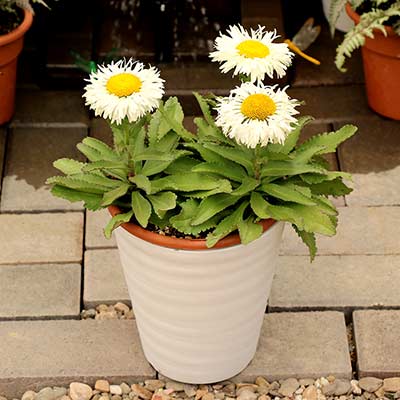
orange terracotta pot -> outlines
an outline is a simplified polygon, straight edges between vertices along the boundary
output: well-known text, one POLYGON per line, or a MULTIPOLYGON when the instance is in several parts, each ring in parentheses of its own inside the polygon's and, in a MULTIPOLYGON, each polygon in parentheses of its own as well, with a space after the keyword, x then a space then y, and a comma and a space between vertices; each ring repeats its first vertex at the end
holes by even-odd
POLYGON ((31 25, 33 20, 33 15, 30 11, 24 10, 24 20, 16 29, 5 35, 0 35, 0 125, 10 120, 14 112, 15 106, 15 93, 16 81, 17 59, 23 47, 23 43, 24 35, 31 25))
MULTIPOLYGON (((121 225, 123 229, 124 229, 133 235, 151 243, 164 247, 182 250, 210 250, 206 245, 206 240, 202 239, 188 239, 166 236, 147 230, 136 224, 129 222, 121 225)), ((241 244, 239 234, 231 234, 218 242, 213 248, 215 249, 228 247, 241 244)), ((270 228, 276 221, 272 219, 267 219, 260 222, 263 227, 264 232, 270 228)), ((114 216, 121 213, 121 210, 116 206, 109 206, 108 209, 111 215, 114 216)))
MULTIPOLYGON (((362 48, 362 53, 368 103, 373 110, 382 115, 396 120, 400 120, 400 38, 391 27, 385 27, 387 37, 379 30, 374 30, 374 39, 366 38, 365 44, 362 48)), ((360 17, 347 3, 346 11, 356 24, 360 22, 360 17)))

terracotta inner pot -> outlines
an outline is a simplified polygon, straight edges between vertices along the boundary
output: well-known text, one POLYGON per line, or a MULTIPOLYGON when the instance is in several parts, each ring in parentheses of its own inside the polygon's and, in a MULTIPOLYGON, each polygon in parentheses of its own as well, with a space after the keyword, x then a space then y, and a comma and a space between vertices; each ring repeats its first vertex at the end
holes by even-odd
MULTIPOLYGON (((146 241, 157 245, 174 249, 187 250, 211 250, 206 245, 206 239, 193 239, 177 238, 158 234, 145 229, 135 223, 129 222, 121 225, 121 227, 133 235, 146 241)), ((211 249, 223 248, 241 244, 239 234, 233 233, 222 239, 211 249)), ((263 228, 263 233, 275 224, 276 221, 272 219, 261 220, 260 223, 263 228)), ((123 212, 116 206, 109 206, 108 209, 111 215, 114 216, 123 212)))

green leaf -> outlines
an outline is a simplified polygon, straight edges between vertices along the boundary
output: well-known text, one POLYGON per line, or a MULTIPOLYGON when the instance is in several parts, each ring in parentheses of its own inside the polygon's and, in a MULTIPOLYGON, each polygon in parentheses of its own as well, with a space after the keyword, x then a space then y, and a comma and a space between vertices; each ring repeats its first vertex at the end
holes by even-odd
POLYGON ((161 115, 160 124, 158 130, 158 139, 160 139, 165 135, 171 130, 174 129, 173 126, 175 124, 182 126, 184 115, 182 108, 178 101, 177 97, 170 97, 163 106, 160 110, 161 115))
POLYGON ((119 186, 112 190, 105 193, 104 193, 103 197, 102 206, 106 206, 110 205, 116 200, 124 196, 128 191, 131 187, 131 185, 127 183, 123 182, 121 182, 119 186))
POLYGON ((292 225, 297 234, 302 240, 307 247, 309 248, 310 259, 311 263, 314 259, 317 253, 317 249, 315 235, 314 233, 306 232, 302 230, 300 230, 294 225, 292 225))
POLYGON ((228 207, 233 205, 239 201, 241 197, 239 196, 232 196, 229 194, 217 194, 206 198, 202 200, 198 208, 197 213, 195 217, 192 221, 192 225, 198 225, 206 221, 227 208, 228 207))
POLYGON ((210 126, 216 127, 215 122, 215 121, 212 115, 211 116, 210 108, 207 102, 204 98, 203 96, 196 92, 193 92, 194 95, 199 105, 203 115, 205 119, 210 126))
POLYGON ((192 169, 196 166, 200 164, 200 162, 199 161, 187 156, 184 156, 179 158, 171 163, 164 171, 165 173, 173 175, 182 173, 182 171, 188 172, 192 172, 192 169))
POLYGON ((194 140, 194 135, 190 132, 185 129, 183 125, 183 120, 184 116, 181 105, 176 97, 170 97, 164 105, 160 102, 159 110, 161 114, 160 123, 158 129, 158 138, 161 138, 167 133, 171 130, 174 130, 179 136, 185 140, 192 141, 194 140))
POLYGON ((245 245, 257 239, 262 235, 263 231, 262 225, 255 222, 254 221, 254 217, 251 216, 245 220, 241 220, 238 225, 239 235, 240 235, 241 243, 245 245))
POLYGON ((310 185, 310 189, 314 194, 323 195, 341 196, 350 194, 353 189, 349 187, 342 182, 341 178, 335 178, 335 179, 328 181, 323 182, 310 185))
POLYGON ((194 122, 198 129, 197 134, 201 141, 213 140, 214 141, 221 142, 227 144, 231 144, 231 140, 224 135, 221 131, 215 124, 211 124, 207 123, 207 121, 202 118, 194 118, 194 122))
MULTIPOLYGON (((47 179, 46 183, 53 185, 58 185, 84 192, 102 194, 110 189, 110 185, 102 180, 102 178, 96 175, 82 174, 76 174, 78 175, 64 176, 55 176, 47 179), (100 178, 100 181, 96 180, 96 177, 100 178)), ((117 184, 120 181, 113 181, 117 184)))
POLYGON ((246 177, 243 181, 243 183, 230 194, 233 196, 243 196, 254 190, 258 187, 260 183, 259 181, 255 179, 250 177, 246 177))
POLYGON ((133 183, 140 189, 144 190, 147 193, 145 194, 150 194, 151 192, 151 183, 149 179, 145 176, 140 174, 138 174, 134 176, 129 178, 129 181, 133 183))
POLYGON ((146 161, 141 171, 143 175, 149 176, 157 174, 166 170, 172 162, 180 158, 180 157, 184 157, 191 154, 191 153, 185 150, 176 150, 165 153, 166 161, 146 161))
POLYGON ((213 162, 220 163, 225 161, 225 159, 224 158, 212 151, 205 148, 202 144, 196 143, 185 143, 184 146, 191 149, 196 150, 200 155, 206 162, 215 163, 213 162))
POLYGON ((293 126, 293 130, 289 134, 283 144, 270 144, 264 148, 269 152, 288 154, 291 152, 296 145, 298 141, 302 128, 311 121, 314 119, 309 116, 305 116, 298 119, 297 123, 293 126))
POLYGON ((215 189, 198 191, 190 192, 183 194, 183 195, 187 197, 198 198, 204 198, 209 197, 215 194, 222 193, 230 193, 232 192, 232 188, 231 184, 228 180, 222 179, 224 180, 221 180, 219 185, 215 189))
POLYGON ((165 211, 174 209, 176 207, 176 203, 177 195, 172 192, 164 192, 153 195, 149 195, 148 198, 150 201, 156 214, 161 218, 162 218, 165 213, 165 211))
POLYGON ((292 153, 291 155, 293 158, 294 162, 299 163, 306 163, 310 161, 315 155, 322 154, 321 152, 322 152, 327 148, 324 146, 312 146, 304 149, 300 149, 292 153))
POLYGON ((288 175, 295 175, 312 172, 315 173, 323 173, 327 172, 327 171, 317 166, 305 163, 297 163, 294 161, 274 161, 270 160, 272 161, 268 161, 266 165, 262 166, 261 171, 261 177, 274 176, 280 177, 288 175))
POLYGON ((250 200, 250 205, 252 209, 257 216, 262 219, 272 218, 276 220, 283 221, 287 221, 292 223, 298 225, 302 226, 302 219, 289 207, 285 206, 276 206, 269 203, 265 200, 261 194, 257 192, 252 192, 250 200))
POLYGON ((303 181, 309 184, 315 184, 320 183, 326 181, 331 181, 337 178, 341 178, 346 179, 351 181, 353 179, 352 178, 351 174, 345 172, 339 171, 325 171, 322 173, 317 174, 311 173, 301 174, 300 177, 303 181))
POLYGON ((105 160, 114 161, 120 161, 120 157, 119 156, 113 149, 103 142, 99 140, 92 137, 87 137, 82 140, 83 144, 92 148, 99 152, 101 156, 101 159, 105 160))
POLYGON ((314 154, 322 154, 331 153, 336 151, 337 146, 349 138, 354 135, 358 128, 352 125, 346 125, 338 130, 333 132, 316 135, 312 137, 297 148, 296 152, 297 154, 304 151, 311 149, 309 148, 322 147, 319 151, 314 154))
POLYGON ((248 205, 248 201, 244 201, 237 207, 235 211, 223 219, 212 232, 207 235, 206 245, 210 248, 214 246, 220 240, 228 235, 232 232, 238 229, 238 224, 242 221, 244 212, 248 205))
POLYGON ((210 150, 222 157, 229 160, 234 162, 243 166, 250 175, 254 175, 254 171, 253 160, 251 160, 245 152, 238 148, 234 148, 226 146, 218 145, 210 143, 204 143, 203 145, 205 148, 210 150))
POLYGON ((191 191, 206 190, 210 190, 216 188, 224 181, 220 179, 212 176, 194 172, 187 173, 183 173, 174 175, 170 175, 162 178, 152 180, 152 194, 165 190, 183 191, 186 192, 191 191))
POLYGON ((127 164, 122 161, 113 161, 101 160, 99 161, 91 162, 83 166, 82 169, 83 172, 91 172, 93 171, 107 169, 107 170, 116 169, 123 171, 125 175, 126 176, 128 172, 128 168, 127 164))
POLYGON ((67 200, 71 202, 84 201, 84 207, 90 210, 95 211, 103 207, 101 205, 102 199, 102 195, 93 193, 84 192, 55 184, 51 189, 51 192, 54 196, 62 198, 67 200))
POLYGON ((132 208, 136 219, 143 228, 146 228, 151 214, 152 208, 150 202, 142 195, 137 190, 132 193, 132 208))
POLYGON ((161 161, 171 161, 175 158, 169 153, 165 153, 165 152, 147 148, 142 152, 141 153, 136 155, 135 160, 136 161, 150 160, 161 161))
MULTIPOLYGON (((290 207, 303 221, 303 230, 307 232, 319 233, 324 235, 331 236, 335 235, 336 231, 336 224, 334 223, 334 219, 322 212, 319 207, 311 206, 306 206, 292 203, 290 207)), ((300 224, 296 224, 300 230, 301 228, 300 224)))
POLYGON ((124 223, 126 223, 130 221, 133 215, 133 211, 131 210, 130 212, 118 214, 112 217, 110 221, 109 221, 104 229, 104 234, 107 239, 111 238, 112 231, 124 223))
POLYGON ((201 163, 191 169, 194 172, 201 172, 217 174, 221 176, 232 180, 236 182, 242 182, 247 176, 246 171, 239 165, 235 163, 228 160, 222 160, 218 162, 207 162, 201 163))
POLYGON ((305 188, 307 191, 307 188, 302 187, 289 183, 276 184, 274 183, 269 183, 261 185, 260 190, 261 190, 269 195, 282 200, 307 205, 315 205, 315 202, 311 200, 311 193, 308 188, 309 196, 305 192, 305 188))
POLYGON ((76 174, 78 174, 82 172, 82 168, 87 165, 85 163, 77 161, 73 159, 63 158, 62 158, 53 162, 53 166, 62 172, 67 175, 76 174))
POLYGON ((195 199, 191 199, 181 204, 181 212, 177 215, 170 218, 170 222, 174 228, 183 233, 189 235, 197 236, 201 233, 215 227, 218 220, 218 216, 215 217, 203 223, 196 226, 191 225, 191 221, 195 214, 198 207, 198 203, 195 199))

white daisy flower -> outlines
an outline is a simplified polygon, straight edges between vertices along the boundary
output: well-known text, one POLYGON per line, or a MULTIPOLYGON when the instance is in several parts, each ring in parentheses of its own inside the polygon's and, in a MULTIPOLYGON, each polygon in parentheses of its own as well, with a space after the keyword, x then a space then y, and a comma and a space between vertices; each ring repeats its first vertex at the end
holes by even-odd
POLYGON ((277 88, 277 85, 273 86, 256 85, 247 81, 232 91, 229 97, 219 99, 217 110, 216 124, 220 127, 225 135, 250 148, 254 148, 258 145, 265 146, 269 143, 283 143, 289 132, 294 128, 290 125, 298 120, 293 116, 299 113, 295 108, 300 103, 295 99, 291 99, 286 92, 286 88, 282 89, 277 88))
POLYGON ((215 51, 210 54, 212 61, 221 62, 220 70, 225 73, 233 69, 233 75, 243 74, 250 77, 251 82, 260 81, 264 80, 266 74, 273 79, 274 71, 279 78, 285 75, 287 67, 291 65, 291 60, 293 56, 286 43, 273 43, 274 40, 280 36, 275 31, 265 31, 263 27, 259 26, 257 30, 250 29, 250 33, 244 29, 241 25, 236 26, 230 26, 228 30, 228 35, 221 34, 215 41, 215 51))
POLYGON ((164 94, 163 79, 161 79, 159 71, 154 67, 145 68, 143 64, 130 59, 129 61, 123 60, 107 65, 99 66, 98 71, 91 74, 83 96, 91 109, 95 111, 95 116, 101 116, 106 119, 110 119, 112 123, 120 124, 125 117, 131 122, 137 121, 147 113, 158 107, 160 100, 164 94))

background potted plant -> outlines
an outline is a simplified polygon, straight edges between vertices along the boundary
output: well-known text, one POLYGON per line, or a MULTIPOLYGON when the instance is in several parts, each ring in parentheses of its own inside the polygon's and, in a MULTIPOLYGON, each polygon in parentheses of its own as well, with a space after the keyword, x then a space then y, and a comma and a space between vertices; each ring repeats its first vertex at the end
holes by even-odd
POLYGON ((334 32, 335 22, 339 14, 345 6, 348 14, 356 24, 354 28, 346 34, 343 42, 338 46, 335 63, 338 69, 344 72, 345 57, 349 57, 356 48, 362 47, 362 53, 368 101, 371 108, 379 114, 393 119, 400 120, 400 6, 400 0, 349 0, 333 0, 331 9, 330 22, 332 33, 334 32))
MULTIPOLYGON (((10 120, 14 112, 16 78, 17 64, 17 59, 22 49, 24 36, 31 25, 33 20, 33 10, 29 0, 0 0, 0 125, 10 120)), ((32 3, 39 3, 45 6, 47 5, 41 0, 33 0, 32 3)))
POLYGON ((354 134, 356 127, 347 125, 336 131, 315 136, 302 144, 297 143, 302 128, 311 118, 296 118, 299 102, 289 97, 284 89, 261 83, 265 76, 283 76, 292 56, 286 44, 273 43, 277 35, 262 28, 248 32, 238 25, 216 39, 212 60, 222 63, 221 70, 241 75, 243 82, 225 98, 196 96, 204 117, 195 118, 197 133, 188 132, 183 125, 184 113, 175 96, 162 103, 163 81, 154 67, 145 68, 141 63, 123 60, 103 66, 91 74, 84 96, 94 112, 110 121, 114 139, 113 149, 95 138, 86 138, 76 146, 89 160, 85 163, 69 159, 56 160, 54 164, 65 175, 48 178, 53 194, 71 201, 84 201, 86 208, 93 210, 108 207, 112 217, 105 229, 108 238, 114 229, 145 355, 149 361, 159 372, 173 379, 193 383, 215 382, 229 378, 243 370, 254 356, 273 278, 284 222, 289 222, 308 247, 312 259, 316 252, 315 234, 335 235, 338 212, 327 196, 348 194, 351 190, 342 181, 350 176, 343 172, 329 170, 323 155, 334 151, 339 144, 354 134))

